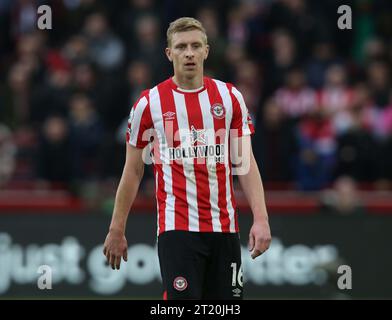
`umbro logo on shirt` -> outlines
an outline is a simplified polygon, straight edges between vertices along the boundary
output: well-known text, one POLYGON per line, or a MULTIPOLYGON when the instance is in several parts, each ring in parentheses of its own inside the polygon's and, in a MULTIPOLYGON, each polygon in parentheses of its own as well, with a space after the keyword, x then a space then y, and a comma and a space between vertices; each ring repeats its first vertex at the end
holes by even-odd
POLYGON ((163 118, 166 120, 174 120, 175 116, 175 112, 169 111, 163 114, 163 118))

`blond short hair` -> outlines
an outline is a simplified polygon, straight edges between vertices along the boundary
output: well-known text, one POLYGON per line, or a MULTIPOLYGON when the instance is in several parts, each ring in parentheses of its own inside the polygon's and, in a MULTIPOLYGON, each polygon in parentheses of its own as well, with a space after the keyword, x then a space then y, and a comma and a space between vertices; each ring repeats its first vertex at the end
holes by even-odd
POLYGON ((182 17, 170 23, 169 27, 167 31, 167 44, 169 48, 171 45, 172 37, 174 33, 189 31, 194 30, 198 30, 202 32, 203 34, 203 41, 206 45, 207 43, 207 36, 206 31, 201 22, 198 20, 194 18, 190 17, 182 17))

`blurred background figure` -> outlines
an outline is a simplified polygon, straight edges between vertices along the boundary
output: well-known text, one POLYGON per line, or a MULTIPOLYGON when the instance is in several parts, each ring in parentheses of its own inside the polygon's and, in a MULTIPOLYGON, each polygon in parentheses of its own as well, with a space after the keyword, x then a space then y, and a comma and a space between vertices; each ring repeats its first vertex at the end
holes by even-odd
POLYGON ((45 182, 50 183, 54 185, 58 183, 68 188, 69 188, 72 178, 71 149, 69 137, 69 125, 64 117, 57 115, 51 115, 53 116, 48 116, 43 125, 41 135, 40 133, 37 155, 37 160, 36 164, 37 168, 37 177, 45 182))
POLYGON ((103 72, 112 72, 118 70, 124 58, 124 47, 120 39, 113 34, 110 29, 106 17, 100 13, 95 13, 87 17, 84 28, 84 34, 86 38, 89 55, 94 63, 96 63, 103 72))
POLYGON ((365 213, 361 199, 356 182, 351 178, 347 176, 340 176, 335 182, 332 189, 325 191, 321 199, 324 209, 328 214, 332 214, 340 216, 360 216, 365 213))
POLYGON ((265 76, 268 81, 266 81, 266 94, 268 95, 272 94, 278 88, 284 85, 285 79, 286 74, 290 68, 294 65, 298 63, 298 59, 296 43, 291 35, 287 30, 283 29, 277 29, 271 34, 272 40, 270 55, 267 59, 265 66, 266 74, 265 76))
POLYGON ((238 62, 236 66, 236 75, 235 79, 236 87, 243 92, 244 100, 248 108, 249 114, 255 127, 257 126, 257 120, 256 116, 259 110, 261 99, 261 87, 262 87, 260 75, 260 70, 258 65, 255 60, 243 60, 238 62))
POLYGON ((160 33, 160 24, 157 16, 150 15, 146 15, 139 18, 136 22, 136 40, 131 49, 131 55, 133 59, 142 59, 149 62, 148 63, 154 72, 152 75, 153 82, 156 83, 162 81, 161 75, 169 72, 168 62, 167 62, 162 50, 165 46, 164 41, 160 33))
POLYGON ((92 101, 86 96, 82 94, 75 94, 71 99, 69 107, 69 136, 72 159, 73 177, 79 181, 86 181, 100 178, 100 174, 101 142, 104 136, 104 130, 100 118, 95 109, 92 101))
POLYGON ((303 119, 304 119, 316 110, 317 103, 315 91, 307 85, 303 69, 299 66, 292 66, 287 72, 285 76, 285 83, 283 87, 278 88, 275 94, 275 97, 278 107, 282 109, 283 114, 293 122, 298 123, 303 119))
POLYGON ((295 157, 298 147, 293 124, 285 117, 282 110, 277 104, 274 98, 269 98, 263 107, 263 114, 255 134, 254 139, 259 143, 259 147, 254 150, 255 156, 261 167, 261 174, 264 182, 284 182, 291 181, 295 178, 292 173, 295 165, 295 157))
POLYGON ((13 141, 12 133, 10 129, 6 126, 4 124, 0 124, 0 186, 7 184, 7 183, 12 176, 14 172, 15 166, 15 157, 17 149, 15 144, 13 141))
POLYGON ((309 83, 313 88, 319 89, 325 84, 325 80, 328 76, 326 75, 327 71, 333 64, 338 64, 342 61, 336 56, 335 47, 331 40, 325 39, 317 39, 311 49, 311 56, 307 63, 306 68, 306 72, 309 83))
POLYGON ((339 123, 339 119, 344 118, 344 114, 346 114, 353 101, 353 91, 347 83, 347 77, 346 72, 343 66, 338 64, 334 64, 327 68, 325 75, 325 82, 318 95, 318 103, 319 111, 326 117, 331 119, 333 129, 337 135, 346 130, 343 123, 339 123))
POLYGON ((214 50, 211 51, 207 60, 205 64, 206 75, 216 78, 218 78, 222 75, 224 75, 224 64, 225 62, 224 57, 226 46, 226 39, 224 38, 220 29, 219 20, 217 13, 212 7, 201 7, 197 13, 196 17, 203 25, 206 30, 208 36, 209 42, 214 44, 214 50))

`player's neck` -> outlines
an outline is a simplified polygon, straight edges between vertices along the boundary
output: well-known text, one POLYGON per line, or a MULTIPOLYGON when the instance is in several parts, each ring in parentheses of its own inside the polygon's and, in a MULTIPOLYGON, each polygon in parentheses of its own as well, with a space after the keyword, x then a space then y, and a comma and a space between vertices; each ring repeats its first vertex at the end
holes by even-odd
POLYGON ((173 81, 178 87, 178 88, 186 90, 193 90, 201 88, 204 85, 203 80, 203 76, 197 76, 193 78, 188 78, 179 76, 175 74, 172 79, 173 79, 173 81))

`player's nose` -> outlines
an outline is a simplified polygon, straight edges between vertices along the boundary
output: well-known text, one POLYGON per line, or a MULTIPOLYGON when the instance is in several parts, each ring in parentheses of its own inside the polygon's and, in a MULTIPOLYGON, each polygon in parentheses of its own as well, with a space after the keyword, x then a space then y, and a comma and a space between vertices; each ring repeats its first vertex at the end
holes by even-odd
POLYGON ((186 58, 192 58, 194 55, 194 53, 191 47, 189 46, 188 46, 185 53, 186 58))

